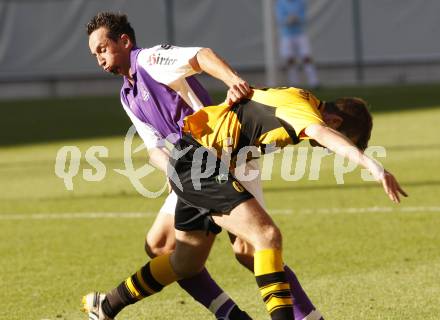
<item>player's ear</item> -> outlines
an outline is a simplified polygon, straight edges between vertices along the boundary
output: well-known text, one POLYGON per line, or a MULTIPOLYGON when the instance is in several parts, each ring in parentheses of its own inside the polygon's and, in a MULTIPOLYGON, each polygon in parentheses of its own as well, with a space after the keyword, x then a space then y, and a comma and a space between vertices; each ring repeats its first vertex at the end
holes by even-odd
POLYGON ((121 41, 125 48, 127 48, 131 45, 131 41, 128 35, 126 34, 122 34, 120 37, 121 41))
POLYGON ((342 117, 336 114, 332 113, 328 113, 324 115, 324 121, 328 127, 329 126, 331 128, 336 130, 341 127, 341 126, 343 122, 344 121, 342 117))

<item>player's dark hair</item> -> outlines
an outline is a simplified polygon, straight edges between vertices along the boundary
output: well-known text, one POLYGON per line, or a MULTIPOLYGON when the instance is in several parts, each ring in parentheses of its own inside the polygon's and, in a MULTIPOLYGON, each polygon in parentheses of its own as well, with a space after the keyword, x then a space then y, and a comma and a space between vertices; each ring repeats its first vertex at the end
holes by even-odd
POLYGON ((114 41, 118 40, 122 34, 127 34, 133 44, 136 45, 136 41, 135 32, 128 21, 127 16, 123 14, 108 12, 100 12, 91 19, 87 25, 87 32, 89 36, 96 30, 104 26, 108 31, 107 37, 114 41))
POLYGON ((363 99, 351 97, 353 98, 340 98, 333 102, 326 102, 325 109, 326 112, 336 114, 344 120, 338 130, 345 135, 350 138, 354 137, 357 138, 356 145, 360 150, 364 150, 367 148, 369 140, 371 136, 372 126, 373 126, 372 117, 368 109, 367 104, 363 99))

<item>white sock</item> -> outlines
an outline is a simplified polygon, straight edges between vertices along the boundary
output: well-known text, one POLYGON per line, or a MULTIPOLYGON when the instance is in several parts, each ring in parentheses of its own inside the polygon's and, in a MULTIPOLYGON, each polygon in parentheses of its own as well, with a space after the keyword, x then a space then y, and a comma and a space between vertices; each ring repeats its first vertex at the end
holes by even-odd
POLYGON ((297 65, 296 64, 294 65, 288 66, 287 71, 287 75, 289 84, 294 86, 299 84, 299 69, 297 65))
POLYGON ((304 71, 306 75, 308 81, 308 85, 313 88, 319 85, 319 81, 317 75, 316 69, 314 65, 310 63, 306 63, 305 65, 304 63, 304 71))

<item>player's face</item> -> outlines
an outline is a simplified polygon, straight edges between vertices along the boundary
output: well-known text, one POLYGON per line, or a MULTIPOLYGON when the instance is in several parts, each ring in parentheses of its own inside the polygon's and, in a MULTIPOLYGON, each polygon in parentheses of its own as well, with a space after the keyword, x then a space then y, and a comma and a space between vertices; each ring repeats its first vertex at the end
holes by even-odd
POLYGON ((127 35, 123 35, 116 41, 115 41, 107 37, 108 31, 105 27, 101 27, 90 34, 89 39, 89 47, 92 55, 96 57, 99 66, 103 68, 107 72, 119 75, 129 76, 130 60, 130 53, 132 45, 127 35))

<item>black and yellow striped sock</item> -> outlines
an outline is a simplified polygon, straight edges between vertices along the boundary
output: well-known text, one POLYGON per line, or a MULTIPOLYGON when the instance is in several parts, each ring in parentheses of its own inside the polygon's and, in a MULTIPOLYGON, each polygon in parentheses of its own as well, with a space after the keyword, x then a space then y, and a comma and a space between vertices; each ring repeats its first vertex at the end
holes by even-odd
POLYGON ((133 275, 125 280, 117 287, 108 293, 102 305, 103 310, 106 315, 111 318, 114 318, 123 308, 157 292, 161 291, 163 287, 179 279, 173 270, 170 263, 170 255, 164 255, 154 258, 133 275))
POLYGON ((285 272, 283 266, 281 250, 273 249, 265 249, 254 252, 254 271, 257 283, 266 306, 266 308, 270 314, 272 320, 294 320, 293 309, 293 300, 289 284, 286 279, 285 272))

